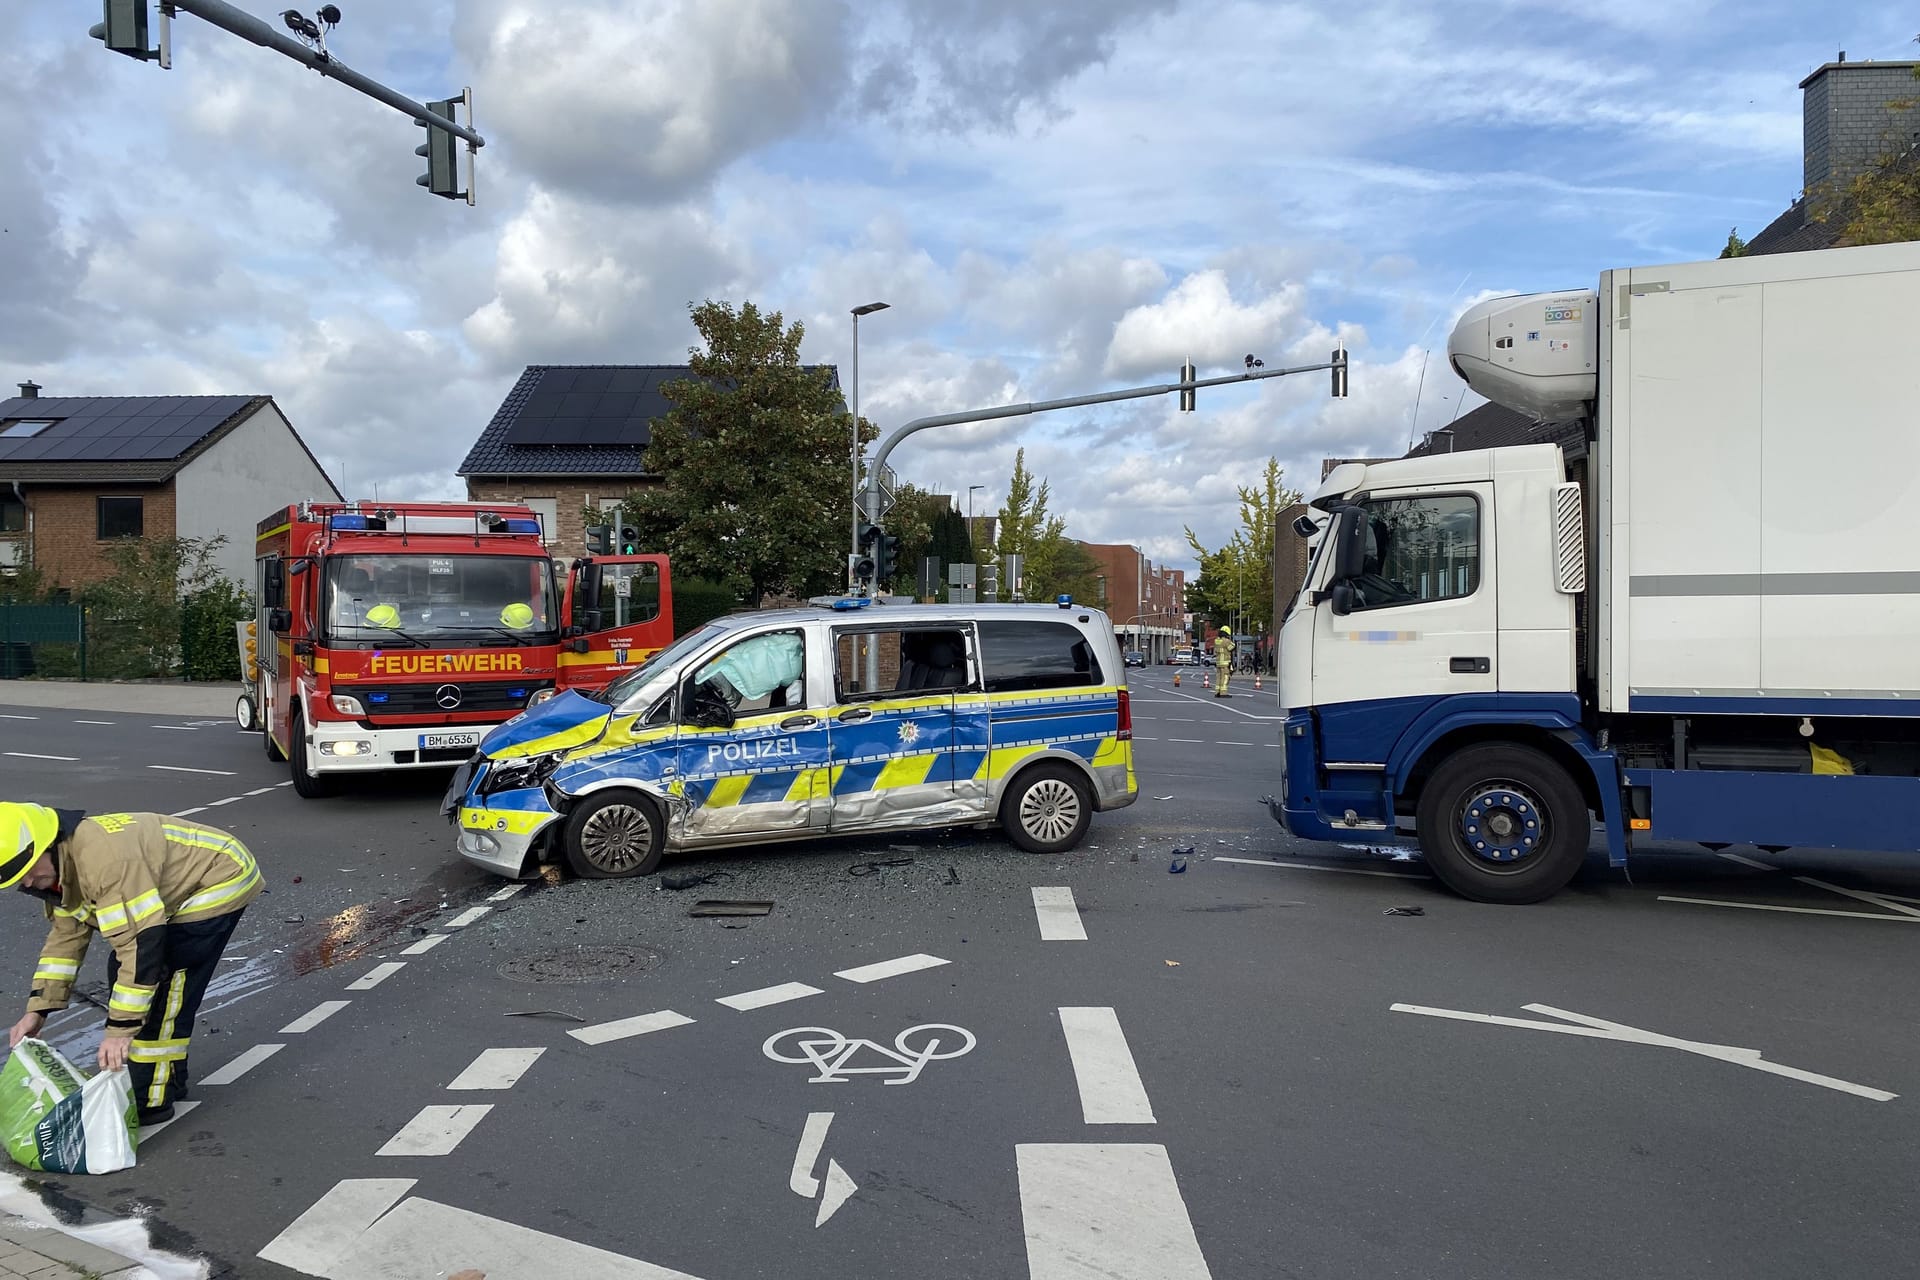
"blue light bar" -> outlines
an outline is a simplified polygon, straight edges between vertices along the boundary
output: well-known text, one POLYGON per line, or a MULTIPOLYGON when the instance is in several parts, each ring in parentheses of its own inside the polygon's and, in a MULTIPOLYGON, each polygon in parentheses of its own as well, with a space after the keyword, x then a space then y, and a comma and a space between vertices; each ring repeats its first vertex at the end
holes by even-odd
POLYGON ((328 527, 336 531, 365 531, 369 528, 367 517, 356 514, 335 514, 329 518, 328 527))
POLYGON ((503 521, 505 532, 524 534, 539 534, 541 530, 540 522, 536 519, 528 519, 510 518, 503 521))
POLYGON ((872 602, 870 598, 848 598, 835 601, 832 606, 835 610, 844 611, 858 610, 868 607, 872 602))
POLYGON ((528 696, 530 690, 526 688, 515 688, 508 691, 509 696, 516 699, 523 699, 528 696))
POLYGON ((390 700, 390 694, 384 693, 369 693, 367 696, 367 702, 374 704, 384 704, 390 700))

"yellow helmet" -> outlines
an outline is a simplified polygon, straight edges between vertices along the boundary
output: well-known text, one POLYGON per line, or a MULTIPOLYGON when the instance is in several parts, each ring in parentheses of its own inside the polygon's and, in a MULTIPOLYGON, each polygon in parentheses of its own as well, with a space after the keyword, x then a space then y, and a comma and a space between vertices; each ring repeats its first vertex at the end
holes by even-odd
POLYGON ((516 630, 527 628, 535 622, 535 615, 533 609, 525 603, 512 603, 503 608, 500 615, 501 625, 516 630))
POLYGON ((369 609, 366 614, 366 623, 370 626, 389 629, 397 628, 402 620, 396 607, 388 604, 378 604, 369 609))
POLYGON ((1232 636, 1231 628, 1223 625, 1219 630, 1221 635, 1232 636))
POLYGON ((34 803, 0 802, 0 889, 15 886, 41 856, 50 848, 58 833, 58 817, 52 809, 34 803))

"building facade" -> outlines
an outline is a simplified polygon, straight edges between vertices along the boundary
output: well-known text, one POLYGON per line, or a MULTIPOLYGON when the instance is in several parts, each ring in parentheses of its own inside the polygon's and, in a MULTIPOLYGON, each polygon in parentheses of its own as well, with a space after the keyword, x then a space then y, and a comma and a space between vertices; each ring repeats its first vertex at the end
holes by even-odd
POLYGON ((1097 602, 1111 616, 1124 648, 1138 650, 1151 663, 1165 662, 1191 632, 1186 609, 1186 571, 1157 565, 1137 547, 1127 544, 1081 544, 1098 566, 1096 573, 1102 598, 1097 602))

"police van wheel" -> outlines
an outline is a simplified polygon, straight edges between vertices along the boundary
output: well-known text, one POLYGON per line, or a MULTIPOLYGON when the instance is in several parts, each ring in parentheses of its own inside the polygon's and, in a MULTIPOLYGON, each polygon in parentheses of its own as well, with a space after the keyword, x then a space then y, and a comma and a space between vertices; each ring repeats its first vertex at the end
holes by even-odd
POLYGON ((1090 822, 1092 809, 1091 794, 1084 779, 1067 766, 1043 763, 1020 774, 1003 802, 1002 820, 1013 842, 1026 852, 1044 854, 1060 853, 1075 847, 1082 839, 1090 822))
POLYGON ((303 719, 297 708, 289 718, 289 755, 294 792, 304 798, 320 798, 333 794, 333 779, 310 772, 306 765, 306 746, 303 719))
POLYGON ((653 873, 661 862, 665 833, 656 806, 642 794, 630 791, 612 791, 594 795, 575 806, 567 821, 564 839, 566 860, 574 873, 583 878, 626 878, 653 873))

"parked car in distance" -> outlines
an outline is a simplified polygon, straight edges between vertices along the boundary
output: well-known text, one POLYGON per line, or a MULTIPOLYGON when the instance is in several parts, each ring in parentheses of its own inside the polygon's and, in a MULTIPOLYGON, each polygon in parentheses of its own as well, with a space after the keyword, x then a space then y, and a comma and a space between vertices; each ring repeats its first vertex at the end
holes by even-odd
POLYGON ((1123 662, 1126 667, 1143 667, 1147 665, 1144 655, 1135 649, 1129 649, 1124 652, 1123 662))
POLYGON ((1171 661, 1171 665, 1182 666, 1190 666, 1199 665, 1193 649, 1186 647, 1174 649, 1171 661))

